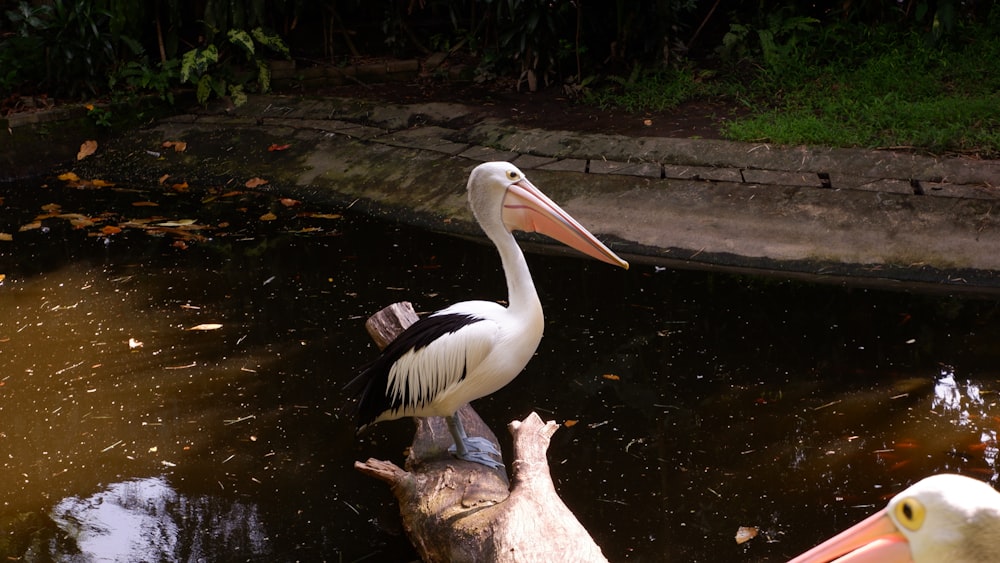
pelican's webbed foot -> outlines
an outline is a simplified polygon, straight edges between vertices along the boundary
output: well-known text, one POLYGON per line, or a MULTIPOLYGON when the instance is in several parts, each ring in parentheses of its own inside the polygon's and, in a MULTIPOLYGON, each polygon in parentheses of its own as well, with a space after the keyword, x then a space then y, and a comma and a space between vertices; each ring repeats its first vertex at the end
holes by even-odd
POLYGON ((447 416, 446 421, 455 443, 449 450, 454 456, 460 459, 488 466, 497 469, 505 467, 503 463, 493 458, 492 454, 501 457, 501 453, 491 441, 482 437, 468 437, 458 416, 447 416))

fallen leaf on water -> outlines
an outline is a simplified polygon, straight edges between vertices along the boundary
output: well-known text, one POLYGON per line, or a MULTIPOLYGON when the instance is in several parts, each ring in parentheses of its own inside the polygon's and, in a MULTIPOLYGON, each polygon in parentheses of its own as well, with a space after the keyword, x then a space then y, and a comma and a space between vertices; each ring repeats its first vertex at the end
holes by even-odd
POLYGON ((281 198, 280 201, 284 206, 289 207, 300 205, 301 201, 290 198, 281 198))
POLYGON ((123 230, 119 227, 111 225, 105 225, 100 231, 105 235, 111 235, 119 233, 123 230))
POLYGON ((59 213, 61 210, 61 205, 54 203, 50 203, 48 204, 40 206, 42 210, 48 213, 59 213))
POLYGON ((79 177, 75 173, 71 172, 65 172, 67 173, 60 174, 57 178, 64 181, 73 182, 79 181, 79 177))
POLYGON ((268 147, 268 151, 272 152, 275 151, 283 151, 289 148, 291 144, 284 144, 280 145, 276 144, 272 144, 268 147))
POLYGON ((735 536, 735 540, 737 544, 742 544, 752 539, 757 536, 758 532, 758 528, 742 526, 738 528, 735 536))
POLYGON ((0 274, 0 282, 3 282, 5 279, 5 274, 0 274))
POLYGON ((620 376, 613 374, 604 374, 602 377, 607 380, 617 381, 620 380, 620 376))
POLYGON ((90 184, 95 187, 112 187, 116 185, 116 184, 112 182, 108 182, 100 179, 95 179, 90 182, 90 184))
POLYGON ((35 222, 24 224, 19 228, 19 232, 22 232, 30 230, 38 229, 42 226, 40 221, 33 221, 35 222))
POLYGON ((68 214, 61 214, 56 217, 68 220, 73 227, 78 229, 81 228, 90 227, 94 225, 94 220, 87 216, 81 214, 72 213, 68 214))
POLYGON ((181 240, 177 240, 172 243, 172 247, 178 248, 182 250, 187 250, 188 246, 184 241, 181 240))
POLYGON ((232 197, 234 196, 243 194, 245 192, 239 191, 230 191, 218 196, 222 198, 228 197, 232 197))
POLYGON ((255 177, 248 180, 244 185, 249 188, 253 188, 268 184, 270 182, 259 177, 255 177))
POLYGON ((186 182, 181 182, 183 183, 178 183, 171 185, 171 188, 179 192, 184 192, 188 191, 190 185, 186 182))
POLYGON ((128 343, 130 349, 135 349, 139 348, 143 346, 143 342, 139 341, 134 338, 129 338, 128 343))
POLYGON ((277 217, 274 213, 270 213, 270 212, 263 215, 258 218, 262 221, 273 221, 277 219, 277 217))
POLYGON ((3 232, 0 232, 0 241, 3 241, 8 242, 13 240, 13 236, 11 234, 3 232))
POLYGON ((170 177, 170 174, 164 174, 158 179, 158 183, 162 185, 163 184, 164 184, 166 180, 170 177))
POLYGON ((563 426, 568 428, 573 426, 577 424, 578 420, 573 419, 569 419, 569 420, 564 421, 563 426))
POLYGON ((301 214, 301 216, 313 218, 326 219, 339 219, 343 216, 340 214, 318 213, 308 213, 306 214, 301 214))
POLYGON ((200 324, 193 327, 188 328, 187 330, 192 331, 205 331, 216 330, 222 328, 223 324, 208 323, 204 324, 200 324))
POLYGON ((158 206, 158 203, 149 201, 137 201, 139 202, 134 202, 133 201, 132 206, 141 207, 147 207, 158 206))
POLYGON ((180 227, 191 226, 195 224, 197 220, 195 219, 184 219, 180 220, 155 223, 155 226, 162 227, 180 227))
POLYGON ((96 140, 87 140, 81 144, 80 149, 77 156, 77 160, 81 160, 86 157, 92 155, 97 149, 98 145, 96 140))
POLYGON ((177 152, 184 152, 187 146, 186 142, 180 141, 165 141, 161 144, 163 148, 173 148, 177 152))

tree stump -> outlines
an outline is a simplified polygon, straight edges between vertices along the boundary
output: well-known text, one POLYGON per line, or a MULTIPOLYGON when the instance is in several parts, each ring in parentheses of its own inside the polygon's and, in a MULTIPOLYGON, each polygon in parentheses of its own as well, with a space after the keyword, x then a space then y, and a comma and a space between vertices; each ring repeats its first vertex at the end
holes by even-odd
MULTIPOLYGON (((560 426, 553 421, 543 422, 537 414, 532 413, 522 421, 513 421, 507 426, 514 440, 511 482, 507 478, 506 471, 454 458, 447 451, 453 440, 442 417, 416 419, 417 429, 404 469, 390 462, 372 459, 354 464, 358 470, 388 483, 399 503, 403 524, 409 538, 425 562, 526 562, 590 562, 607 561, 600 549, 558 496, 550 476, 546 455, 551 437, 560 426)), ((396 303, 372 316, 366 325, 375 342, 382 348, 417 318, 409 303, 396 303)), ((487 438, 500 448, 496 437, 469 404, 458 411, 469 435, 487 438)))

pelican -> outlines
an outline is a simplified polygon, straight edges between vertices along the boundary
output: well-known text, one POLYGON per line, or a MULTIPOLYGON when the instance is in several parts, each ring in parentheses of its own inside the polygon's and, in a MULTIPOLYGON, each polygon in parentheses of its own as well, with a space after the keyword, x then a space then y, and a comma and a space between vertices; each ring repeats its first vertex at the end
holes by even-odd
POLYGON ((952 474, 940 474, 923 479, 894 497, 884 509, 820 545, 792 559, 789 563, 824 563, 834 561, 838 563, 882 563, 901 562, 924 563, 938 562, 955 563, 980 563, 1000 561, 998 542, 1000 535, 1000 494, 987 484, 971 478, 952 474))
POLYGON ((531 183, 517 167, 507 162, 487 162, 472 170, 467 185, 469 205, 479 225, 498 250, 508 288, 507 308, 489 301, 469 301, 458 303, 420 319, 399 335, 350 385, 361 388, 357 407, 358 431, 373 423, 405 417, 444 416, 455 444, 450 450, 457 458, 498 468, 503 466, 490 456, 499 454, 494 445, 484 438, 468 437, 456 412, 463 404, 495 392, 513 380, 526 365, 538 346, 543 332, 542 308, 523 254, 512 234, 513 230, 543 233, 594 258, 627 269, 629 264, 620 258, 531 183))

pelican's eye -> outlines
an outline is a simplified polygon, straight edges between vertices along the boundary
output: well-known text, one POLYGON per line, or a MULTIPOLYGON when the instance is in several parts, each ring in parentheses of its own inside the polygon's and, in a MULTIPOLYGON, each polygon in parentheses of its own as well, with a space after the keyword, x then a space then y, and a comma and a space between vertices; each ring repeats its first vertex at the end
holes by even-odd
POLYGON ((894 507, 894 513, 897 521, 908 530, 915 531, 919 529, 924 522, 926 514, 925 508, 921 502, 912 497, 903 499, 894 507))
POLYGON ((521 178, 520 174, 516 171, 512 170, 508 170, 506 173, 507 176, 510 181, 519 181, 521 178))

